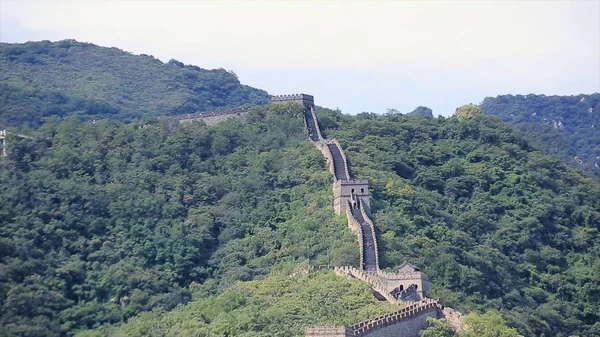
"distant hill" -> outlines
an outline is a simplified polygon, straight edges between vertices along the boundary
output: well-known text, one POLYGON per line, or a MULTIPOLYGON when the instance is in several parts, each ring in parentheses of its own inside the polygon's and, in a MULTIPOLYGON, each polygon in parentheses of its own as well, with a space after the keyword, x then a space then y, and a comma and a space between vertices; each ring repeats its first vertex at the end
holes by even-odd
POLYGON ((533 145, 541 149, 547 154, 558 156, 568 164, 582 169, 586 171, 594 171, 600 175, 600 120, 600 94, 596 93, 589 95, 565 96, 526 95, 505 95, 494 98, 489 97, 484 99, 480 106, 484 113, 498 116, 504 121, 517 127, 527 136, 533 145))
POLYGON ((0 124, 15 126, 26 124, 37 128, 44 117, 78 114, 84 118, 95 119, 110 117, 125 121, 147 115, 154 116, 192 113, 247 104, 266 104, 269 98, 267 92, 241 84, 236 75, 223 69, 206 70, 195 66, 187 65, 175 60, 164 63, 149 55, 134 55, 116 48, 108 48, 70 40, 55 42, 45 41, 20 44, 0 43, 0 124))

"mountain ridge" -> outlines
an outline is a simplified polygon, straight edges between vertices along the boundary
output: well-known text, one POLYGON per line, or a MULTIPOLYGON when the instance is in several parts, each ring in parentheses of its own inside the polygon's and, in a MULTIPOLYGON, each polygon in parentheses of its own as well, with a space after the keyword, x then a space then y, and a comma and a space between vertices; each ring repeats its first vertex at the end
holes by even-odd
POLYGON ((116 48, 101 47, 88 43, 82 43, 71 39, 55 42, 45 41, 20 44, 0 43, 0 83, 4 92, 0 98, 0 122, 18 127, 25 123, 30 123, 39 128, 42 118, 52 115, 67 116, 73 113, 88 119, 109 118, 125 120, 149 116, 171 115, 202 112, 215 109, 268 103, 269 95, 264 91, 241 84, 236 75, 223 69, 208 70, 174 60, 165 63, 146 54, 134 55, 116 48))

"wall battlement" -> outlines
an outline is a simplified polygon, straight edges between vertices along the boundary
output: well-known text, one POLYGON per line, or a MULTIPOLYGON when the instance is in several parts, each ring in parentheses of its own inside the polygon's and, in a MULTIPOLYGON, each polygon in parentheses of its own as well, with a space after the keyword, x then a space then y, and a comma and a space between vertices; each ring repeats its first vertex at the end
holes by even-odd
POLYGON ((320 326, 316 327, 305 327, 305 336, 308 337, 349 337, 354 336, 353 330, 351 328, 344 326, 320 326))
POLYGON ((271 103, 282 103, 295 102, 299 103, 308 108, 314 108, 314 97, 311 95, 303 94, 297 94, 279 95, 271 96, 271 103))
POLYGON ((439 318, 441 315, 441 306, 437 300, 426 299, 415 303, 394 312, 387 314, 350 326, 353 331, 353 336, 395 336, 400 335, 408 337, 418 337, 421 329, 425 328, 426 321, 426 317, 432 317, 439 318), (381 331, 385 329, 390 331, 381 331))

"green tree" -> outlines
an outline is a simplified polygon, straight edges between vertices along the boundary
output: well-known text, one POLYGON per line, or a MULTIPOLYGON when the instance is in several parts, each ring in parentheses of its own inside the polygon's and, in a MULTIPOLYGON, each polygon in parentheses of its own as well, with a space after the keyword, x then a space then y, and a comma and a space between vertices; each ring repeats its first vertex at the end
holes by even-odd
POLYGON ((516 337, 519 335, 516 329, 510 328, 506 326, 506 322, 499 312, 492 310, 481 315, 476 313, 470 313, 464 318, 463 327, 459 334, 460 337, 516 337))
POLYGON ((463 120, 470 119, 482 114, 482 112, 479 106, 472 104, 468 104, 460 107, 456 109, 454 116, 456 116, 459 120, 463 120))
POLYGON ((427 328, 420 332, 420 337, 452 337, 456 335, 450 324, 446 319, 436 319, 432 317, 427 317, 427 328))

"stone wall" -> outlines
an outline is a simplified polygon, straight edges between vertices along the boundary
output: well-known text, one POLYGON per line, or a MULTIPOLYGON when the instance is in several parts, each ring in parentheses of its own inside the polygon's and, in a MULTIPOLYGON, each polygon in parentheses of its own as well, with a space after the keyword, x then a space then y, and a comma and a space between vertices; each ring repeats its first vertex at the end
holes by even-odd
MULTIPOLYGON (((319 142, 315 143, 316 146, 318 150, 322 153, 325 158, 328 165, 328 168, 330 172, 334 177, 335 175, 333 160, 331 153, 326 145, 326 142, 322 141, 319 142)), ((337 213, 338 215, 341 213, 337 213)))
MULTIPOLYGON (((339 215, 345 211, 349 228, 357 235, 359 244, 361 266, 364 266, 364 251, 363 242, 366 229, 361 226, 358 219, 362 216, 373 234, 373 241, 375 252, 376 271, 370 272, 350 266, 337 266, 332 268, 337 275, 358 279, 370 285, 373 290, 402 309, 357 324, 349 327, 333 326, 309 327, 305 329, 305 336, 338 337, 356 336, 383 337, 401 336, 406 337, 419 337, 419 332, 426 327, 426 317, 443 317, 442 308, 438 301, 424 298, 429 286, 427 275, 423 273, 416 267, 408 263, 404 263, 394 272, 386 272, 379 269, 378 247, 373 223, 370 218, 369 184, 368 180, 354 180, 350 179, 346 155, 337 140, 324 140, 321 135, 314 109, 314 99, 310 96, 301 94, 271 97, 274 103, 297 102, 303 104, 310 112, 315 124, 318 135, 318 142, 311 138, 327 160, 329 170, 334 178, 333 187, 333 205, 335 213, 339 215), (337 170, 345 170, 345 176, 338 173, 339 181, 336 177, 333 154, 329 148, 330 144, 335 144, 343 161, 343 168, 338 162, 337 170), (357 206, 360 210, 360 215, 352 213, 351 207, 357 206), (354 206, 349 204, 355 202, 354 206)), ((332 269, 331 266, 313 268, 313 270, 332 269)), ((305 127, 306 119, 310 117, 305 113, 305 127)))
POLYGON ((333 204, 334 210, 337 215, 342 214, 351 200, 352 194, 356 194, 363 205, 370 206, 369 195, 369 182, 365 179, 360 180, 346 180, 348 181, 338 180, 334 181, 332 186, 334 199, 333 204))
POLYGON ((384 281, 386 289, 390 292, 399 287, 402 286, 403 289, 407 289, 409 287, 413 284, 417 286, 417 292, 420 298, 425 298, 429 289, 429 283, 428 276, 424 273, 420 271, 410 272, 391 272, 379 271, 378 274, 384 281))
POLYGON ((173 117, 183 124, 188 123, 195 121, 204 121, 207 125, 212 126, 216 124, 232 118, 241 119, 239 120, 245 121, 250 108, 236 108, 206 113, 194 114, 182 115, 173 117))
POLYGON ((341 145, 337 139, 333 139, 329 140, 329 139, 324 141, 329 144, 335 144, 338 148, 343 159, 344 169, 347 177, 349 178, 350 176, 348 167, 347 163, 347 159, 341 145))
POLYGON ((359 224, 353 216, 349 207, 346 207, 346 213, 349 229, 357 235, 358 245, 359 243, 360 262, 360 266, 364 266, 363 240, 363 234, 361 225, 359 224))
POLYGON ((378 329, 365 334, 354 335, 354 336, 377 337, 392 337, 396 336, 409 337, 420 337, 420 331, 427 327, 426 319, 429 317, 439 318, 441 316, 436 308, 420 313, 405 320, 397 323, 391 324, 387 326, 378 328, 378 329))
POLYGON ((350 328, 343 326, 320 326, 318 327, 309 327, 305 328, 305 337, 349 337, 354 336, 353 332, 350 328))
POLYGON ((316 128, 317 133, 320 140, 324 139, 323 138, 322 135, 320 131, 320 126, 319 128, 318 122, 315 111, 314 106, 314 102, 313 100, 313 104, 310 108, 310 112, 314 120, 314 121, 316 128))
POLYGON ((314 107, 314 97, 310 95, 304 94, 292 94, 290 95, 281 95, 271 96, 271 102, 277 104, 283 104, 293 102, 299 103, 308 108, 314 107))
MULTIPOLYGON (((375 232, 374 226, 371 220, 367 215, 363 206, 360 209, 362 215, 370 229, 373 234, 373 243, 375 252, 375 256, 377 267, 377 273, 379 274, 380 271, 379 266, 378 245, 375 232)), ((389 293, 392 290, 388 290, 389 293)))
POLYGON ((372 288, 374 290, 383 296, 389 302, 396 305, 405 305, 393 298, 380 278, 374 273, 363 271, 351 266, 340 266, 338 267, 334 267, 334 271, 341 276, 350 276, 354 278, 358 279, 370 285, 372 288))
POLYGON ((399 310, 365 321, 361 322, 350 327, 353 331, 355 336, 379 336, 383 337, 396 336, 406 336, 402 332, 407 333, 416 330, 417 335, 409 335, 418 337, 418 332, 425 326, 419 324, 421 320, 413 320, 418 317, 425 316, 422 320, 424 325, 426 317, 441 317, 441 306, 437 300, 426 299, 421 301, 410 304, 399 310), (377 331, 383 332, 383 334, 372 334, 377 331), (388 329, 386 328, 394 326, 394 329, 388 329), (431 312, 434 314, 429 314, 431 312))

